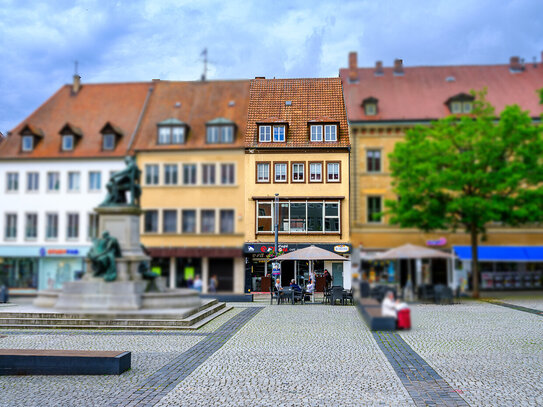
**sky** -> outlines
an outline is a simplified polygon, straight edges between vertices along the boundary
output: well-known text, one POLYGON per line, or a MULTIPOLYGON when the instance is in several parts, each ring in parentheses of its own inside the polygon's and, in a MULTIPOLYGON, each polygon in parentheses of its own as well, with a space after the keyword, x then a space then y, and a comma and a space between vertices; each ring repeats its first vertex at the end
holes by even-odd
POLYGON ((246 79, 258 76, 283 78, 290 77, 336 77, 340 67, 347 67, 348 52, 357 50, 359 66, 373 66, 378 59, 390 67, 396 57, 403 59, 405 66, 508 63, 510 56, 517 55, 529 62, 535 57, 541 62, 543 47, 543 0, 405 0, 363 1, 278 0, 272 1, 202 0, 56 1, 0 0, 0 132, 6 133, 22 121, 64 84, 71 82, 76 59, 83 83, 165 80, 199 80, 203 71, 202 49, 208 48, 208 79, 246 79))

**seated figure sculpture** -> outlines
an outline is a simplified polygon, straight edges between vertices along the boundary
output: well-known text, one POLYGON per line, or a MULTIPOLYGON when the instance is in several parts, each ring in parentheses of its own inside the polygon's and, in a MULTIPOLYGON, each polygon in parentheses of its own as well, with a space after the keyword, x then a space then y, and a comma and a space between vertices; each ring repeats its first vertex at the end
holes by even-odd
POLYGON ((140 179, 141 173, 132 156, 125 157, 126 168, 111 175, 109 182, 106 185, 108 193, 104 201, 99 206, 108 206, 123 205, 127 204, 136 206, 139 205, 139 199, 141 195, 140 179), (126 196, 126 192, 130 192, 130 202, 127 202, 126 196))
POLYGON ((94 240, 92 248, 88 252, 87 256, 91 263, 91 266, 94 272, 94 276, 98 277, 103 276, 105 281, 114 281, 117 277, 116 258, 121 257, 121 250, 118 242, 116 238, 109 235, 109 232, 104 231, 102 237, 94 240))

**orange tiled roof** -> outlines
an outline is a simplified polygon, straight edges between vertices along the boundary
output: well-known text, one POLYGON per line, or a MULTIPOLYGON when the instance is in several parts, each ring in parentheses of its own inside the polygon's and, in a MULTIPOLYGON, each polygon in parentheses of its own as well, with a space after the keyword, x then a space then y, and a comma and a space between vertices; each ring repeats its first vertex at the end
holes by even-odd
POLYGON ((0 146, 0 158, 49 158, 118 157, 126 154, 130 138, 135 128, 147 94, 150 83, 113 83, 109 84, 83 84, 77 95, 72 94, 70 85, 63 86, 42 105, 21 123, 11 131, 9 135, 0 146), (100 132, 107 122, 112 122, 121 129, 124 134, 113 151, 102 151, 102 136, 100 132), (73 151, 61 151, 61 137, 59 132, 67 123, 78 128, 83 135, 73 151), (27 125, 32 129, 39 129, 43 134, 32 152, 21 152, 21 144, 20 131, 27 125))
POLYGON ((241 148, 244 144, 243 135, 245 127, 249 97, 249 80, 176 82, 175 81, 153 81, 154 89, 134 145, 134 150, 168 150, 241 148), (187 124, 189 128, 185 144, 179 145, 157 145, 157 124, 169 119, 173 119, 187 124), (235 123, 237 127, 233 144, 206 144, 206 123, 218 118, 226 119, 235 123), (179 101, 180 105, 176 106, 179 101))
POLYGON ((538 64, 536 68, 531 64, 526 64, 524 71, 512 73, 507 65, 441 66, 403 67, 404 75, 395 76, 392 68, 384 68, 383 76, 374 76, 375 68, 357 68, 358 83, 349 83, 349 69, 341 68, 340 73, 343 83, 349 121, 362 121, 425 120, 442 118, 450 114, 449 108, 445 103, 451 96, 487 88, 487 99, 495 108, 498 114, 507 105, 517 104, 537 118, 543 111, 543 106, 539 104, 539 98, 535 90, 543 87, 543 64, 538 64), (366 116, 361 101, 371 96, 378 99, 378 115, 366 116))
POLYGON ((342 86, 340 78, 311 78, 307 79, 257 79, 251 80, 250 98, 245 143, 246 147, 270 148, 285 147, 289 148, 310 147, 346 147, 350 146, 347 118, 343 97, 342 86), (275 122, 289 123, 285 143, 258 143, 257 123, 268 123, 275 122), (321 122, 338 123, 338 142, 309 142, 309 122, 321 122), (285 105, 287 100, 292 102, 290 106, 285 105))

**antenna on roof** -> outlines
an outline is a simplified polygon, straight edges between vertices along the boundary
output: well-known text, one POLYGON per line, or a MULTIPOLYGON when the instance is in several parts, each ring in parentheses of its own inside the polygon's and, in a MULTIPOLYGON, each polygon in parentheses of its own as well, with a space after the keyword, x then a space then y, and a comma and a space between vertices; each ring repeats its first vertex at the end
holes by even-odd
POLYGON ((207 56, 207 48, 204 48, 204 49, 201 54, 202 57, 203 55, 204 69, 201 78, 202 81, 206 81, 207 73, 207 65, 208 61, 207 56))
POLYGON ((76 61, 78 60, 74 61, 74 75, 78 75, 78 61, 76 61))

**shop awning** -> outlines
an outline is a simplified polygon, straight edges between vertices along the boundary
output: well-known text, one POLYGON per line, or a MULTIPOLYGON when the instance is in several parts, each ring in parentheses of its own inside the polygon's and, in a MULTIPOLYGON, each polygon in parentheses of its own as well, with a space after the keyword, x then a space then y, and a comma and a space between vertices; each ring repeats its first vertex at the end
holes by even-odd
POLYGON ((452 258, 451 254, 447 253, 437 250, 415 245, 410 244, 407 244, 391 249, 385 252, 378 254, 376 257, 377 260, 408 259, 439 258, 452 258))
POLYGON ((272 260, 314 260, 337 261, 348 261, 348 259, 344 257, 324 249, 319 248, 313 245, 306 248, 299 249, 277 257, 272 260))
MULTIPOLYGON (((543 246, 478 246, 478 253, 479 261, 521 261, 532 262, 543 261, 543 246)), ((471 252, 471 246, 454 246, 454 251, 461 260, 466 260, 470 261, 472 259, 471 252)))

